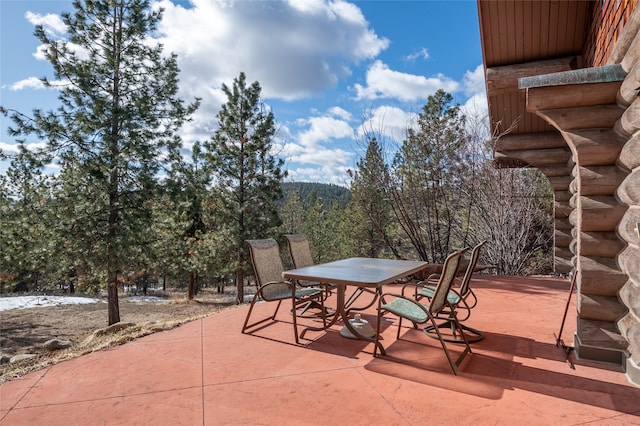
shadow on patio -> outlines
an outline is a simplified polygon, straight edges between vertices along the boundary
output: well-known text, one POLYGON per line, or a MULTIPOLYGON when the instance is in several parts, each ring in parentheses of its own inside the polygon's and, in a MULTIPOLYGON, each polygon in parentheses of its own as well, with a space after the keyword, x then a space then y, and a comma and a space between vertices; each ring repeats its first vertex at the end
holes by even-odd
MULTIPOLYGON (((239 333, 248 305, 234 308, 166 332, 157 333, 108 351, 98 352, 48 368, 0 386, 0 424, 204 424, 352 424, 538 424, 640 424, 640 389, 628 383, 624 373, 603 366, 567 359, 563 350, 554 346, 568 295, 569 280, 481 275, 471 283, 480 300, 467 323, 485 332, 485 339, 472 344, 472 350, 454 377, 438 342, 425 336, 421 331, 405 327, 400 342, 395 340, 396 318, 384 318, 382 337, 388 356, 372 358, 373 344, 339 336, 340 324, 327 331, 309 331, 299 345, 295 345, 290 316, 283 308, 276 323, 253 330, 251 334, 239 333)), ((575 307, 572 303, 562 337, 570 344, 575 327, 575 307)), ((265 303, 257 305, 255 314, 267 316, 275 306, 265 303)), ((374 323, 375 309, 370 309, 363 317, 374 323)))

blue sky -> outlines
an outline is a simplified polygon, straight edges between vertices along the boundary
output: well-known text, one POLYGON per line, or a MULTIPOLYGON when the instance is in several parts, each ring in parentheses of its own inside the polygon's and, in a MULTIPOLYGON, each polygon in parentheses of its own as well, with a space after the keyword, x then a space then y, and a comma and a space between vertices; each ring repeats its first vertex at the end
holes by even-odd
MULTIPOLYGON (((430 95, 440 88, 450 93, 473 114, 486 114, 486 101, 476 2, 471 0, 449 1, 385 1, 298 0, 274 1, 162 0, 153 3, 166 9, 158 35, 166 51, 178 54, 181 98, 187 101, 200 96, 202 104, 182 133, 186 153, 196 140, 202 141, 212 136, 216 127, 216 114, 225 98, 220 89, 223 83, 229 84, 244 70, 249 82, 259 81, 264 102, 274 112, 278 128, 276 147, 278 155, 285 159, 290 181, 322 182, 348 186, 347 169, 354 167, 364 148, 365 133, 375 131, 394 141, 401 141, 406 128, 430 95)), ((55 90, 41 88, 38 77, 54 78, 52 67, 38 55, 38 41, 33 34, 35 24, 41 24, 52 34, 63 35, 59 13, 73 10, 70 1, 0 0, 0 105, 28 114, 35 108, 50 110, 58 106, 55 90)), ((8 118, 0 116, 0 148, 10 154, 16 142, 7 134, 8 118)), ((56 169, 53 164, 47 169, 54 174, 56 169)))

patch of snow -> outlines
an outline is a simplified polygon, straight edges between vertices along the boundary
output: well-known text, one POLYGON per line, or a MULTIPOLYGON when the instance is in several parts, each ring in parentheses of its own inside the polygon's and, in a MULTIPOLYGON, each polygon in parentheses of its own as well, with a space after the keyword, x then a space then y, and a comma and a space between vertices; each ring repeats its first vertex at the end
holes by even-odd
POLYGON ((153 296, 131 296, 127 299, 131 302, 138 303, 166 303, 169 301, 166 299, 161 297, 153 296))
POLYGON ((0 297, 0 311, 5 311, 15 309, 22 309, 53 306, 71 304, 86 304, 97 303, 103 301, 99 299, 86 297, 58 296, 50 296, 45 295, 41 296, 22 296, 0 297))

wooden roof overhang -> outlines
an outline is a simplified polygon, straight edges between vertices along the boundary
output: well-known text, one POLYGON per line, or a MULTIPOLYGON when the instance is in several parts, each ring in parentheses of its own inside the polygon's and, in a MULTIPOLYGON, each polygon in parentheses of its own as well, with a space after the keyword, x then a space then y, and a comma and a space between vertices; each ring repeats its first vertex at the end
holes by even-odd
POLYGON ((477 0, 490 121, 494 135, 501 135, 496 149, 495 162, 498 167, 549 167, 552 174, 552 168, 566 163, 570 154, 566 143, 556 129, 534 113, 527 110, 526 88, 520 88, 518 83, 521 78, 573 70, 582 68, 582 54, 588 27, 588 21, 593 3, 586 1, 553 1, 477 0))

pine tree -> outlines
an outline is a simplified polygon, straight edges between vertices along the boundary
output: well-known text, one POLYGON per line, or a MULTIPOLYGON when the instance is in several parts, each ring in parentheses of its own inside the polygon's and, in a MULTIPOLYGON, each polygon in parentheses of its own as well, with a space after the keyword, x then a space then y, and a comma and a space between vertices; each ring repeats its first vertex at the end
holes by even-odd
MULTIPOLYGON (((180 140, 175 133, 197 107, 197 101, 185 106, 178 96, 178 71, 176 55, 164 57, 162 45, 150 43, 150 38, 162 16, 162 11, 151 11, 148 0, 78 0, 73 3, 75 13, 64 13, 62 18, 67 27, 68 39, 61 41, 50 37, 40 25, 34 32, 46 48, 44 53, 54 69, 56 79, 65 82, 58 86, 61 105, 56 111, 35 110, 33 119, 18 113, 12 115, 16 128, 11 130, 14 135, 35 134, 47 142, 46 153, 54 156, 60 163, 61 198, 65 203, 60 226, 68 230, 77 226, 88 233, 74 233, 78 251, 91 244, 91 261, 86 267, 96 268, 92 272, 105 277, 108 290, 108 323, 112 324, 120 321, 118 301, 118 282, 133 254, 143 253, 139 246, 145 245, 157 179, 165 153, 179 148, 180 140)), ((49 80, 43 79, 45 85, 54 86, 49 80)))
POLYGON ((195 282, 198 275, 206 269, 206 264, 210 259, 210 252, 205 260, 198 255, 200 246, 204 244, 213 228, 205 208, 210 198, 209 190, 213 176, 211 165, 204 157, 199 142, 192 147, 192 156, 190 161, 185 161, 180 155, 173 163, 168 175, 165 186, 169 195, 165 201, 168 208, 161 215, 170 217, 170 227, 164 227, 164 234, 170 237, 163 240, 165 245, 177 245, 179 255, 167 260, 177 263, 178 269, 186 271, 189 277, 187 295, 189 300, 193 299, 196 291, 195 282))
POLYGON ((49 186, 47 179, 41 172, 41 163, 22 145, 20 153, 12 158, 6 173, 0 177, 0 240, 2 244, 0 259, 0 270, 9 282, 9 291, 18 291, 39 290, 42 284, 39 280, 40 272, 46 267, 47 261, 55 253, 51 248, 47 213, 50 205, 49 186))
POLYGON ((365 219, 366 225, 366 239, 361 242, 366 246, 366 255, 370 257, 378 257, 386 248, 392 251, 396 258, 402 257, 398 252, 391 235, 389 229, 393 221, 389 199, 389 170, 384 158, 382 147, 376 138, 372 137, 369 141, 364 159, 357 162, 358 170, 353 174, 352 193, 355 201, 365 219))
POLYGON ((244 243, 245 239, 266 238, 281 224, 275 203, 282 197, 281 182, 287 174, 282 168, 285 161, 274 156, 272 151, 275 132, 275 120, 272 112, 266 112, 261 99, 261 87, 257 81, 248 86, 245 74, 240 72, 239 77, 235 78, 231 87, 223 84, 222 89, 228 99, 217 115, 219 128, 206 147, 219 179, 216 189, 221 203, 220 219, 228 231, 229 238, 225 244, 230 258, 234 258, 238 303, 243 302, 244 270, 247 266, 247 250, 244 243))

